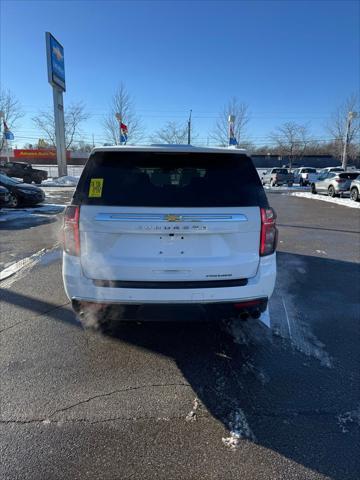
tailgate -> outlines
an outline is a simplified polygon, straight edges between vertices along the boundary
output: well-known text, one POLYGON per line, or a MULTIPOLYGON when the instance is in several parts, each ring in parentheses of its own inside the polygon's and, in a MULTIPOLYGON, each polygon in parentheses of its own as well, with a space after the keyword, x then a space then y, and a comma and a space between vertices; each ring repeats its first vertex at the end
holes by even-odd
POLYGON ((259 262, 260 209, 256 207, 200 208, 154 208, 98 206, 82 205, 80 215, 81 262, 84 275, 89 278, 103 280, 177 281, 186 280, 210 280, 248 278, 255 276, 259 262))

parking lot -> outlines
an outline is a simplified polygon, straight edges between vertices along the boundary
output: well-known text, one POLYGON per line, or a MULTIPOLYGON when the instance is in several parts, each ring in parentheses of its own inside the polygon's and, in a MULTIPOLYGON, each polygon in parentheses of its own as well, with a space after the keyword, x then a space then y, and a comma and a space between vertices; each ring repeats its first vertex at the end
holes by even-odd
POLYGON ((279 238, 277 287, 263 321, 270 321, 270 329, 258 320, 194 324, 186 323, 112 324, 104 334, 83 331, 73 313, 63 289, 61 274, 61 209, 71 198, 72 188, 49 190, 47 210, 30 212, 21 218, 0 221, 1 279, 0 367, 1 371, 0 477, 6 479, 190 479, 358 479, 360 468, 358 449, 360 439, 359 310, 360 221, 359 210, 332 203, 267 191, 268 199, 278 213, 279 238))

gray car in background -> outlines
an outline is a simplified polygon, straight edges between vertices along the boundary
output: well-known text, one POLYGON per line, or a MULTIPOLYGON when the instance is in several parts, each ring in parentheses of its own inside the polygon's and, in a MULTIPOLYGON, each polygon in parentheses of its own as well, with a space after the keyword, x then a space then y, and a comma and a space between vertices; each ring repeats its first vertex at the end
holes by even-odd
POLYGON ((359 176, 359 172, 328 172, 320 175, 317 181, 311 184, 311 190, 313 194, 321 193, 322 194, 326 194, 332 197, 338 196, 350 191, 350 187, 353 180, 354 180, 359 176))
POLYGON ((355 201, 360 201, 360 175, 359 175, 351 182, 350 189, 350 198, 355 201))
POLYGON ((269 184, 271 186, 287 185, 292 186, 294 179, 292 173, 285 168, 272 168, 264 172, 261 179, 263 185, 269 184))

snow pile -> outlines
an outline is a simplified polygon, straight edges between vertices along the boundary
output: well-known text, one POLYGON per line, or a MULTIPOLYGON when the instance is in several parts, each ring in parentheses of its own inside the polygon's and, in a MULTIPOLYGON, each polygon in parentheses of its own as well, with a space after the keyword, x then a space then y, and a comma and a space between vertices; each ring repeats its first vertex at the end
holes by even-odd
POLYGON ((319 200, 353 208, 360 208, 360 202, 356 202, 352 200, 349 198, 343 198, 333 197, 317 194, 313 194, 309 192, 293 192, 289 195, 300 197, 316 200, 319 200))
POLYGON ((76 186, 79 180, 80 176, 62 176, 64 177, 53 178, 49 178, 49 179, 42 182, 42 186, 46 187, 49 186, 76 186))
POLYGON ((273 187, 268 184, 266 184, 265 186, 264 184, 264 189, 269 190, 273 192, 292 191, 300 191, 309 192, 310 190, 310 186, 289 186, 285 185, 277 186, 273 187))

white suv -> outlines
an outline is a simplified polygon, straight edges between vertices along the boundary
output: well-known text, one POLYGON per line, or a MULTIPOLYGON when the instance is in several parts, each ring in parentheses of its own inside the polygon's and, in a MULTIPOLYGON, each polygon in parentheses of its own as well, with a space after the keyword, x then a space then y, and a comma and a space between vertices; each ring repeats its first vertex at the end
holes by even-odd
POLYGON ((81 176, 71 204, 65 211, 64 228, 63 278, 66 292, 75 309, 84 320, 95 313, 98 321, 103 321, 111 309, 122 320, 220 318, 237 316, 258 318, 265 309, 274 288, 276 273, 276 253, 277 234, 274 211, 270 208, 259 177, 251 160, 244 151, 235 149, 201 148, 190 146, 164 146, 143 147, 120 146, 97 148, 93 150, 81 176))

